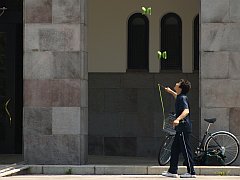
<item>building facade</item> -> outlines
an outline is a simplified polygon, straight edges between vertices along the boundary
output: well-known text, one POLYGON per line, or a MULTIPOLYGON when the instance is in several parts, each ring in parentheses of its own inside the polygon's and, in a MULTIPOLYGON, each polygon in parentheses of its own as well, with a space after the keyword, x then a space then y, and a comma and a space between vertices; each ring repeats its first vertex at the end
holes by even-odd
MULTIPOLYGON (((199 137, 207 125, 202 118, 218 117, 213 130, 227 130, 240 137, 239 100, 238 91, 240 63, 238 63, 240 39, 240 6, 237 0, 204 0, 162 1, 130 0, 19 0, 17 5, 10 1, 3 1, 7 9, 0 18, 1 38, 0 45, 5 48, 6 59, 13 59, 6 64, 4 76, 11 78, 4 81, 7 88, 6 92, 2 92, 7 99, 11 96, 12 104, 9 108, 14 117, 11 126, 5 122, 4 126, 6 139, 0 142, 7 148, 3 153, 23 153, 25 161, 31 164, 86 164, 88 155, 151 156, 155 156, 164 137, 161 131, 161 120, 162 116, 157 85, 159 83, 172 87, 179 78, 186 78, 191 81, 193 87, 189 95, 191 107, 194 134, 199 137), (169 52, 168 60, 159 60, 156 52, 165 50, 169 52), (141 6, 152 7, 152 14, 142 16, 141 6), (15 36, 23 38, 17 41, 11 38, 15 36), (199 13, 199 24, 196 20, 199 13), (10 85, 6 82, 15 82, 10 85), (13 152, 8 151, 13 148, 13 152)), ((174 100, 168 95, 164 94, 165 109, 170 112, 174 110, 174 100)), ((236 164, 240 163, 238 159, 236 164)))

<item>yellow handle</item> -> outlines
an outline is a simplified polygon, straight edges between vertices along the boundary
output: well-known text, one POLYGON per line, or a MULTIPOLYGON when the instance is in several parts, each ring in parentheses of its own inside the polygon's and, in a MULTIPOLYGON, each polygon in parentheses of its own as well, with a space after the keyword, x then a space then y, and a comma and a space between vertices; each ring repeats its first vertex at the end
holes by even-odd
POLYGON ((7 99, 7 102, 5 104, 5 110, 7 113, 9 117, 10 123, 11 126, 11 115, 8 110, 8 105, 11 99, 10 97, 8 101, 7 99))
POLYGON ((165 111, 162 97, 161 88, 160 90, 161 85, 159 84, 158 84, 159 89, 160 99, 162 107, 163 114, 164 120, 164 124, 165 122, 165 111))

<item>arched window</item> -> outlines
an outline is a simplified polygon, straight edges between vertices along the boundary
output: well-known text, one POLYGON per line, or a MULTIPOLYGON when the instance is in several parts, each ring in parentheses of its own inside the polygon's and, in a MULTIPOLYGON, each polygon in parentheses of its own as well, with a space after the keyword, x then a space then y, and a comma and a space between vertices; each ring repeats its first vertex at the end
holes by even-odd
POLYGON ((197 15, 194 20, 194 70, 199 70, 199 15, 197 15))
POLYGON ((167 51, 167 59, 165 60, 161 60, 161 69, 165 70, 172 69, 177 70, 181 70, 182 68, 182 24, 181 19, 177 14, 173 13, 169 13, 162 17, 161 22, 161 51, 167 51))
POLYGON ((128 70, 147 70, 148 72, 149 65, 148 61, 149 53, 148 46, 149 48, 149 23, 148 18, 140 13, 136 13, 131 16, 128 21, 128 70))

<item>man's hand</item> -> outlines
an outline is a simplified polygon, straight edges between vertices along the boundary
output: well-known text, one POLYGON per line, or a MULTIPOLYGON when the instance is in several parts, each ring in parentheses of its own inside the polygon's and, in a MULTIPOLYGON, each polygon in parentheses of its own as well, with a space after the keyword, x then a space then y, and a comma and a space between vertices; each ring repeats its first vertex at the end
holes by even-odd
POLYGON ((167 87, 165 88, 164 88, 166 92, 167 92, 173 95, 176 100, 177 95, 178 94, 171 89, 172 88, 167 87))
POLYGON ((172 91, 169 87, 165 87, 165 91, 169 93, 173 92, 172 91))
POLYGON ((174 128, 179 125, 179 119, 177 119, 173 121, 172 124, 174 128))

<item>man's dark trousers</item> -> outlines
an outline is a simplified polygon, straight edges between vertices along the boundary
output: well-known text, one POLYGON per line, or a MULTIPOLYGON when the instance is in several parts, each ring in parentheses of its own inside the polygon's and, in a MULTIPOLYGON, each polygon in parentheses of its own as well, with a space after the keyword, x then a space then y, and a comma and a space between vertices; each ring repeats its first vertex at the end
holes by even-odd
POLYGON ((168 171, 169 172, 175 174, 177 174, 178 166, 178 162, 180 153, 182 152, 184 159, 187 165, 187 169, 188 173, 193 174, 195 174, 193 163, 194 163, 191 149, 189 143, 189 137, 190 133, 184 132, 176 132, 176 134, 171 148, 171 152, 170 167, 168 171))

